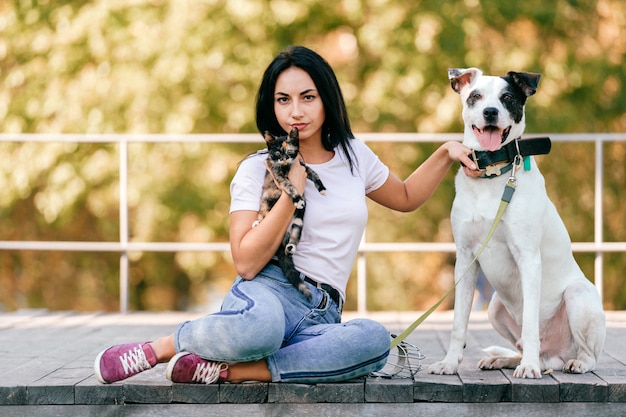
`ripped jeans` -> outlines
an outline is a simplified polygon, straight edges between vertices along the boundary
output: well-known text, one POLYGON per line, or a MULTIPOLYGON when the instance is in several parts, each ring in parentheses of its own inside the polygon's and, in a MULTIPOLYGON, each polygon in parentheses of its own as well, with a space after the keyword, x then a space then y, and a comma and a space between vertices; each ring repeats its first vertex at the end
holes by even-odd
POLYGON ((386 362, 390 346, 389 333, 383 325, 369 319, 356 319, 341 324, 341 305, 337 305, 325 291, 307 283, 312 293, 311 302, 289 283, 279 267, 269 264, 251 281, 238 276, 224 300, 220 311, 180 325, 175 333, 175 347, 177 352, 187 351, 209 360, 231 362, 244 362, 265 359, 272 376, 272 381, 312 383, 342 381, 366 375, 383 368, 386 362))

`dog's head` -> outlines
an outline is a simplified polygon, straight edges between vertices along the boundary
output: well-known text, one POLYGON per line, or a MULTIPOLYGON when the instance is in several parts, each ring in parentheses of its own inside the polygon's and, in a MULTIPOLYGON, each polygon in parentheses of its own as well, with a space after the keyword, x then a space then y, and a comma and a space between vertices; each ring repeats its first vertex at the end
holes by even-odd
POLYGON ((467 69, 449 69, 448 74, 452 89, 461 96, 463 107, 463 118, 465 126, 464 144, 472 149, 479 150, 494 151, 523 134, 525 127, 525 121, 524 106, 527 98, 535 93, 540 79, 540 74, 524 72, 508 72, 506 76, 484 76, 481 70, 474 68, 467 69))

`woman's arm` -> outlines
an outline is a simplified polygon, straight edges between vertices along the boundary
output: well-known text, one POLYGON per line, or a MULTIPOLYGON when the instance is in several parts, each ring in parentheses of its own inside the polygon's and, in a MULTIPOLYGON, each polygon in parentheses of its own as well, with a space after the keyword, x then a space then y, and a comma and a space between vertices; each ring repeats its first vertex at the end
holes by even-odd
MULTIPOLYGON (((291 199, 284 191, 281 196, 267 215, 254 229, 251 225, 257 220, 258 212, 249 210, 233 211, 230 216, 230 244, 232 256, 237 274, 246 279, 253 279, 275 254, 281 243, 295 211, 295 208, 291 199)), ((289 175, 289 179, 299 192, 303 193, 306 180, 306 173, 304 167, 298 163, 293 163, 289 175)))
POLYGON ((469 158, 470 150, 460 143, 451 141, 443 144, 403 182, 391 173, 385 183, 379 188, 369 193, 368 197, 382 205, 395 210, 406 212, 417 209, 430 198, 454 162, 459 161, 465 165, 465 174, 469 176, 477 176, 481 173, 476 170, 474 162, 469 158))

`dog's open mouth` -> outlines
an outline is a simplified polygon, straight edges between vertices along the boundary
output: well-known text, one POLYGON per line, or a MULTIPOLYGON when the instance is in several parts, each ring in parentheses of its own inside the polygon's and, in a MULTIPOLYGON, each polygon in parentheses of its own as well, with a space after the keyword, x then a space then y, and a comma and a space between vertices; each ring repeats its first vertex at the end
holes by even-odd
POLYGON ((500 129, 496 126, 485 126, 482 130, 474 125, 472 127, 475 135, 484 149, 488 151, 493 151, 498 150, 500 146, 507 138, 511 130, 511 126, 510 126, 503 130, 500 129))

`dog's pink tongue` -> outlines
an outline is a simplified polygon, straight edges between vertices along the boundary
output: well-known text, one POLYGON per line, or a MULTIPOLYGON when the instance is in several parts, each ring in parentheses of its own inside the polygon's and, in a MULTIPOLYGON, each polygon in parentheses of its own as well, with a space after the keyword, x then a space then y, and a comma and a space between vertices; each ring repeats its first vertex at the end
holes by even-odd
POLYGON ((502 135, 498 129, 487 127, 480 131, 478 128, 474 127, 473 130, 481 145, 485 150, 490 151, 495 151, 500 147, 502 135))

